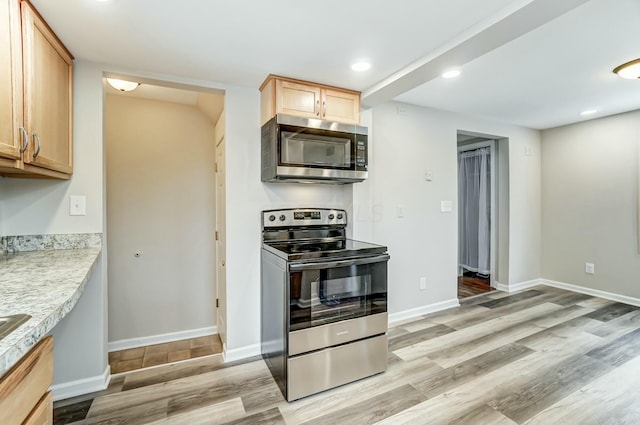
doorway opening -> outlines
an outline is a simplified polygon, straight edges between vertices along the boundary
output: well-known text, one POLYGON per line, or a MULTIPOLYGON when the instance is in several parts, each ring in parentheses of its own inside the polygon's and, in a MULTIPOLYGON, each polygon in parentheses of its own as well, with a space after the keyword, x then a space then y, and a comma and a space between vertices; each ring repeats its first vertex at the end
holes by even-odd
POLYGON ((142 367, 214 354, 223 343, 216 343, 218 315, 216 304, 219 292, 216 260, 218 227, 216 193, 216 144, 221 137, 220 122, 224 107, 224 92, 195 87, 136 78, 142 84, 130 92, 119 92, 104 82, 104 131, 106 165, 106 235, 108 250, 108 347, 110 360, 120 360, 123 368, 133 368, 133 362, 126 363, 135 354, 144 354, 136 358, 142 367))
POLYGON ((458 131, 457 137, 458 189, 458 203, 459 207, 458 220, 458 298, 460 299, 489 292, 496 288, 496 274, 498 236, 498 189, 500 176, 498 170, 498 151, 501 139, 506 145, 506 139, 500 137, 467 132, 458 131))

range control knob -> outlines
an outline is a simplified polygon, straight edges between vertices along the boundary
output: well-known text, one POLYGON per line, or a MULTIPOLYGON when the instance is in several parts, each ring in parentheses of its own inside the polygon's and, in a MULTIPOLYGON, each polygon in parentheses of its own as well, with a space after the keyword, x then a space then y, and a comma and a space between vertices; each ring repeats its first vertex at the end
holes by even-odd
POLYGON ((333 213, 332 213, 328 215, 328 218, 329 220, 333 220, 335 216, 334 215, 333 213))
POLYGON ((281 221, 285 221, 286 217, 283 213, 281 216, 280 214, 279 220, 281 221))
POLYGON ((269 217, 269 221, 273 222, 273 220, 274 222, 276 218, 275 215, 270 215, 269 217))
POLYGON ((339 220, 343 218, 343 214, 342 213, 338 213, 337 218, 338 220, 339 218, 339 220))

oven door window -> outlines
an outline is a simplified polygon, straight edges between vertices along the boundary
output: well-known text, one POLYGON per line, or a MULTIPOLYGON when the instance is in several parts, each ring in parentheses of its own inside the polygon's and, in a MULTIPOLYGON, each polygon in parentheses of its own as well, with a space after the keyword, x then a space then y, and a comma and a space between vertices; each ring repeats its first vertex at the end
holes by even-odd
POLYGON ((290 319, 289 323, 291 331, 312 327, 387 311, 386 286, 387 265, 386 261, 368 264, 325 269, 314 269, 294 272, 290 272, 290 319))
POLYGON ((325 168, 347 169, 351 168, 352 160, 352 141, 347 138, 343 138, 282 131, 281 135, 280 154, 280 165, 287 165, 314 166, 325 168))

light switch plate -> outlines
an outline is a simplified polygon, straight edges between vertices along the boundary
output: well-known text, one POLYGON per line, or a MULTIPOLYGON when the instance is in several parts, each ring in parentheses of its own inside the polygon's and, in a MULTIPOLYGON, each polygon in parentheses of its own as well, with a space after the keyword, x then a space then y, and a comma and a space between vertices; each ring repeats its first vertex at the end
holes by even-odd
POLYGON ((70 216, 86 216, 86 196, 71 195, 70 198, 70 213, 69 211, 70 216))
POLYGON ((593 263, 585 263, 585 273, 590 274, 595 274, 595 267, 593 263))
POLYGON ((445 200, 441 201, 441 212, 452 212, 452 201, 450 200, 445 200))

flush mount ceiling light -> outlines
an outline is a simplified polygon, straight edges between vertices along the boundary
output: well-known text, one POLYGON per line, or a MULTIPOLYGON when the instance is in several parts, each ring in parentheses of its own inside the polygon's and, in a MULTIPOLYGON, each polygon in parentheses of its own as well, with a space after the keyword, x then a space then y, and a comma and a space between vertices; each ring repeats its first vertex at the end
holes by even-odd
POLYGON ((118 79, 108 78, 107 77, 107 82, 114 88, 117 90, 125 92, 131 91, 136 89, 140 84, 141 83, 127 81, 118 79))
POLYGON ((580 115, 584 116, 589 115, 595 114, 598 111, 594 109, 588 109, 590 110, 585 110, 580 113, 580 115))
POLYGON ((462 73, 458 70, 449 70, 451 71, 444 72, 441 76, 446 79, 449 79, 457 77, 462 73))
POLYGON ((621 65, 613 69, 613 72, 617 74, 621 77, 627 79, 640 79, 640 58, 628 62, 621 65))
POLYGON ((353 64, 352 63, 351 69, 354 71, 358 72, 362 72, 367 70, 370 69, 371 65, 369 62, 364 61, 360 61, 353 64))

